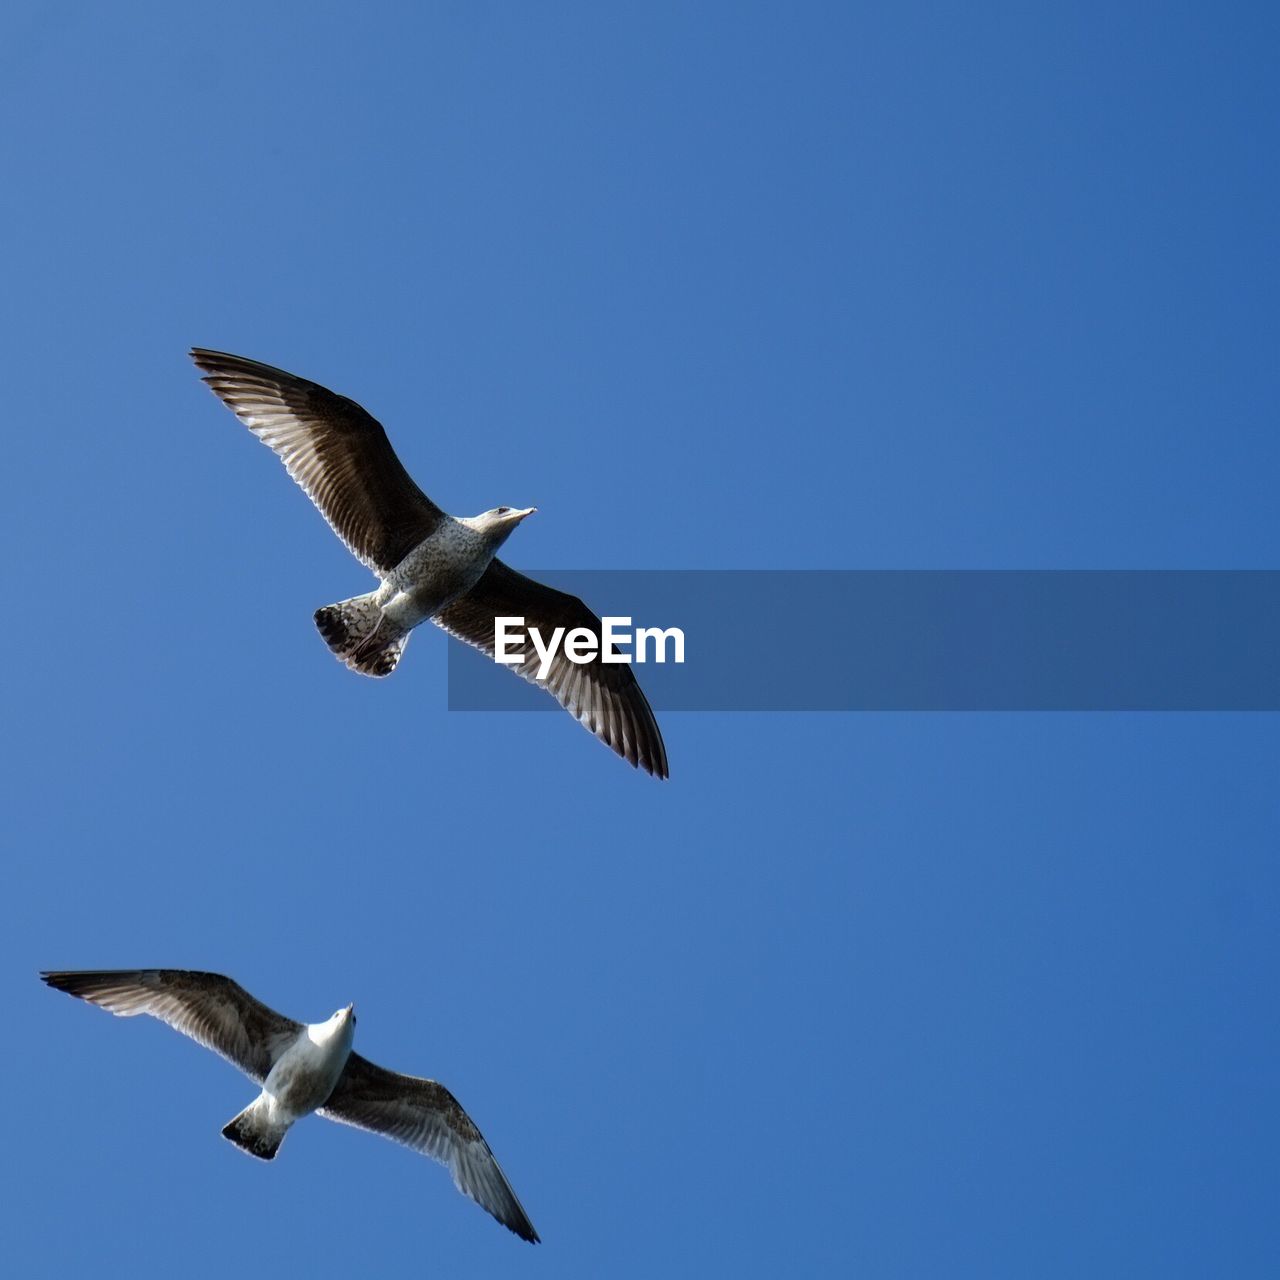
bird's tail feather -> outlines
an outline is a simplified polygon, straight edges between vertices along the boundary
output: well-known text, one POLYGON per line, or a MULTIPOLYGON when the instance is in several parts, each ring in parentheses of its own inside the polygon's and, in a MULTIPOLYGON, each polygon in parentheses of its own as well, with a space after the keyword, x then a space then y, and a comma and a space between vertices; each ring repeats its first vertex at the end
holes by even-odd
POLYGON ((388 676, 397 664, 407 642, 409 633, 385 618, 375 599, 376 591, 319 608, 314 615, 316 626, 332 651, 353 670, 374 677, 388 676))
POLYGON ((289 1122, 282 1123, 271 1118, 268 1104, 260 1096, 248 1107, 232 1119, 222 1130, 222 1135, 249 1154, 264 1160, 272 1160, 275 1156, 289 1127, 289 1122))

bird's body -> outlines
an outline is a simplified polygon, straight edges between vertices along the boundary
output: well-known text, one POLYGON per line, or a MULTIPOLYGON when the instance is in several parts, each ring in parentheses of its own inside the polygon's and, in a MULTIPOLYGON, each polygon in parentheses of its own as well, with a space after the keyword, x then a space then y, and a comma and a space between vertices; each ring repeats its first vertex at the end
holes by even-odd
POLYGON ((477 583, 492 560, 497 547, 491 537, 454 517, 446 517, 432 534, 414 548, 387 576, 378 595, 384 616, 409 630, 432 617, 458 596, 468 591, 477 583))
POLYGON ((475 586, 493 561, 494 554, 517 521, 533 512, 527 510, 491 520, 486 516, 457 518, 443 514, 437 526, 387 573, 375 591, 317 610, 315 624, 336 654, 359 673, 378 677, 390 673, 402 653, 410 632, 419 624, 434 617, 475 586))
POLYGON ((355 671, 380 678, 394 671, 413 628, 429 619, 456 637, 493 655, 495 618, 518 616, 544 634, 583 627, 597 636, 597 657, 581 665, 558 653, 544 682, 532 650, 514 671, 541 684, 585 726, 627 761, 661 778, 669 776, 665 748, 653 714, 628 664, 605 662, 599 648, 600 621, 582 601, 519 574, 496 558, 497 549, 535 508, 496 508, 472 517, 451 517, 424 495, 399 462, 381 425, 355 402, 277 368, 237 356, 196 348, 191 354, 212 390, 281 460, 351 551, 379 577, 377 589, 316 610, 315 623, 333 652, 355 671))
POLYGON ((291 1124, 322 1107, 332 1095, 350 1056, 355 1026, 354 1010, 350 1005, 322 1023, 303 1026, 291 1043, 282 1049, 270 1069, 258 1098, 224 1127, 222 1134, 250 1153, 264 1159, 273 1158, 291 1124))
POLYGON ((324 1022, 306 1026, 292 1045, 282 1053, 273 1066, 263 1086, 263 1092, 283 1119, 296 1120, 320 1108, 328 1100, 346 1065, 354 1039, 355 1020, 353 1010, 349 1008, 340 1011, 324 1022))
POLYGON ((391 1072, 368 1061, 352 1050, 356 1018, 351 1004, 316 1025, 293 1022, 261 1003, 227 977, 198 970, 49 971, 40 976, 51 986, 123 1016, 150 1014, 223 1056, 263 1087, 257 1097, 222 1129, 223 1135, 247 1153, 266 1160, 274 1159, 291 1125, 315 1111, 326 1118, 391 1138, 450 1166, 456 1186, 521 1238, 537 1243, 538 1236, 482 1136, 453 1095, 438 1082, 391 1072))

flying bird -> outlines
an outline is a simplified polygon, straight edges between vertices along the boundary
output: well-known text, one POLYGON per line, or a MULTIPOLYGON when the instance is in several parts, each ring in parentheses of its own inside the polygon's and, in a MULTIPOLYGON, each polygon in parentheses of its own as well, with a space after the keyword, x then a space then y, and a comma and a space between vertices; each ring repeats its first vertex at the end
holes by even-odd
POLYGON ((274 367, 234 355, 194 347, 190 354, 212 390, 260 440, 271 447, 344 543, 380 579, 377 589, 316 610, 315 623, 329 647, 350 669, 376 678, 392 673, 414 627, 428 618, 457 638, 493 656, 496 617, 522 617, 543 635, 583 626, 597 637, 597 655, 587 663, 572 662, 560 648, 544 681, 537 680, 538 659, 531 645, 516 672, 532 683, 542 684, 574 717, 628 762, 662 779, 669 775, 665 748, 655 718, 629 664, 601 662, 600 620, 581 600, 523 576, 495 557, 500 545, 536 508, 498 507, 472 517, 450 517, 421 491, 398 459, 382 426, 356 402, 274 367))
POLYGON ((247 1153, 264 1160, 273 1160, 291 1124, 314 1110, 326 1118, 390 1138, 450 1167, 456 1187, 525 1241, 539 1243, 539 1237, 480 1132, 450 1092, 437 1082, 387 1071, 351 1050, 357 1016, 350 1004, 320 1023, 306 1025, 281 1016, 225 976, 200 971, 154 969, 140 970, 42 972, 46 984, 122 1016, 152 1015, 225 1058, 262 1086, 260 1095, 222 1129, 223 1135, 247 1153))

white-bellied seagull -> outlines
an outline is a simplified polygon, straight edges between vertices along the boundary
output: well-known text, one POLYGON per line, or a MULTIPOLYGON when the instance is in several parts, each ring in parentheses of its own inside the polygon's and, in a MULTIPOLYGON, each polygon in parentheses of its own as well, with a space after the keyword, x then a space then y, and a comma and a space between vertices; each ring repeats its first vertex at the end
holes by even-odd
POLYGON ((381 425, 358 404, 319 385, 263 363, 197 347, 190 353, 211 389, 259 439, 271 447, 351 552, 379 577, 378 589, 316 610, 315 623, 333 652, 353 670, 372 676, 386 676, 395 668, 412 629, 428 618, 459 639, 494 656, 496 617, 521 617, 544 636, 584 627, 596 637, 596 657, 585 663, 573 662, 560 648, 544 681, 536 678, 539 662, 531 645, 522 664, 511 668, 531 682, 543 685, 580 722, 627 761, 662 779, 668 776, 667 754, 655 718, 629 664, 601 661, 600 619, 579 599, 522 576, 494 556, 518 524, 537 509, 499 507, 471 517, 451 517, 422 492, 399 461, 381 425))
POLYGON ((49 971, 39 975, 52 987, 102 1007, 119 1016, 152 1015, 222 1056, 263 1087, 258 1097, 223 1128, 222 1134, 250 1155, 273 1160, 291 1124, 311 1112, 395 1140, 450 1167, 456 1187, 523 1239, 537 1244, 538 1235, 477 1127, 448 1090, 434 1081, 396 1073, 379 1067, 351 1050, 356 1020, 353 1004, 317 1024, 300 1024, 273 1011, 227 977, 202 971, 151 969, 103 971, 49 971))

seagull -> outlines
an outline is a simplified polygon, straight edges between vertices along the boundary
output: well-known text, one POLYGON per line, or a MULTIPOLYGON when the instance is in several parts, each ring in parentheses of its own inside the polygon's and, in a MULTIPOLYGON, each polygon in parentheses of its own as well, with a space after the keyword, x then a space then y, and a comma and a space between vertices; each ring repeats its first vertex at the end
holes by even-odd
POLYGON ((42 972, 40 976, 50 986, 122 1016, 151 1015, 222 1056, 263 1087, 259 1096, 225 1126, 221 1134, 247 1153, 264 1160, 273 1160, 291 1124, 315 1110, 325 1118, 390 1138, 449 1166, 457 1188, 522 1239, 538 1244, 537 1233, 477 1127, 448 1090, 435 1081, 395 1073, 375 1065, 351 1050, 356 1020, 353 1004, 340 1009, 323 1022, 307 1025, 288 1019, 261 1003, 228 977, 208 972, 168 969, 42 972))
POLYGON ((600 619, 579 599, 523 576, 495 557, 500 546, 536 508, 498 507, 471 517, 450 517, 422 492, 399 461, 381 424, 354 401, 275 367, 230 354, 194 347, 190 354, 210 388, 263 443, 269 445, 351 552, 379 578, 378 589, 317 609, 313 620, 329 647, 350 669, 375 678, 389 675, 397 665, 412 629, 428 618, 455 637, 494 656, 496 617, 520 617, 544 635, 583 626, 597 638, 597 657, 584 664, 573 663, 561 648, 543 682, 537 679, 538 660, 531 647, 515 671, 531 683, 542 684, 574 717, 625 760, 657 777, 668 778, 667 754, 655 718, 629 664, 601 662, 600 619))

